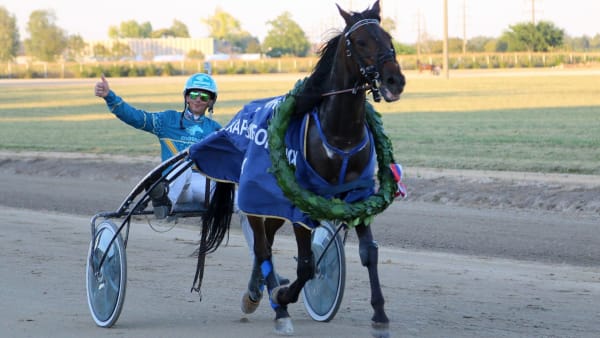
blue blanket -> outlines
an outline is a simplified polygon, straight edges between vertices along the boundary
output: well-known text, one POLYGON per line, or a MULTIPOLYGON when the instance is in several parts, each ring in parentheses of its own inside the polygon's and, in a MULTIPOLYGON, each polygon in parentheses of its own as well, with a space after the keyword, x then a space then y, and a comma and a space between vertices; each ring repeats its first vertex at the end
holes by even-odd
MULTIPOLYGON (((289 201, 278 186, 276 179, 269 171, 271 165, 268 147, 268 122, 275 108, 284 100, 286 96, 279 96, 253 101, 246 105, 225 127, 190 147, 190 156, 201 172, 215 180, 229 182, 238 184, 238 205, 240 210, 246 214, 282 218, 297 225, 313 228, 319 224, 289 201)), ((296 167, 296 180, 302 187, 327 198, 338 197, 349 203, 364 200, 374 193, 375 154, 374 143, 370 131, 371 160, 361 177, 360 184, 341 184, 334 187, 319 176, 305 159, 305 133, 311 114, 305 114, 304 118, 292 119, 286 134, 286 154, 289 163, 296 167)))

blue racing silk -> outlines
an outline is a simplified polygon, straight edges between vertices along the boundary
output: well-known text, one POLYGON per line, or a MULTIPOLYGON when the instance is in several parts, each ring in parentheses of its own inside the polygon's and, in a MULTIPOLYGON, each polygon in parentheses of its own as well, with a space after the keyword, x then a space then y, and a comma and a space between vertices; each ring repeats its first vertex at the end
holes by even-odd
MULTIPOLYGON (((288 200, 279 187, 275 177, 269 170, 271 164, 268 146, 268 123, 276 107, 284 100, 286 96, 279 96, 250 102, 222 129, 190 147, 190 156, 202 173, 216 180, 238 183, 238 205, 240 210, 248 214, 285 219, 296 225, 300 225, 310 228, 318 227, 318 220, 313 220, 288 200)), ((292 119, 285 137, 287 161, 296 168, 295 175, 299 185, 326 198, 337 197, 349 203, 363 200, 374 194, 374 178, 376 162, 374 144, 370 130, 368 131, 371 150, 371 160, 359 179, 359 184, 341 183, 337 185, 330 184, 318 174, 306 160, 306 152, 305 135, 311 114, 305 114, 303 118, 292 119)))
POLYGON ((153 134, 158 137, 161 148, 161 159, 164 161, 203 139, 215 131, 221 129, 221 125, 217 122, 205 116, 203 116, 196 120, 189 118, 190 113, 182 117, 182 113, 174 110, 168 110, 160 112, 149 112, 135 108, 118 96, 111 90, 108 95, 104 98, 108 107, 112 113, 116 115, 120 120, 133 127, 153 134))

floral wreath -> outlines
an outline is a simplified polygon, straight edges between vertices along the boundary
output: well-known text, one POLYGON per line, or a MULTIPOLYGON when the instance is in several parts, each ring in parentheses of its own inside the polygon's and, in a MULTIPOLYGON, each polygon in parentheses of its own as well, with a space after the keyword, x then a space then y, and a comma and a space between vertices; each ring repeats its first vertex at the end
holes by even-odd
POLYGON ((279 186, 287 198, 296 206, 315 220, 338 220, 352 227, 362 223, 369 225, 373 220, 375 215, 382 212, 393 202, 397 188, 397 184, 391 171, 389 165, 394 162, 393 157, 393 147, 390 140, 384 132, 380 114, 376 112, 370 103, 365 102, 367 124, 373 133, 378 165, 378 171, 379 191, 364 200, 352 203, 348 203, 337 198, 327 199, 299 186, 296 180, 294 167, 290 165, 285 154, 285 135, 292 112, 295 106, 295 96, 301 89, 305 80, 299 80, 283 101, 276 109, 269 123, 268 129, 270 156, 272 164, 270 171, 276 178, 279 186))

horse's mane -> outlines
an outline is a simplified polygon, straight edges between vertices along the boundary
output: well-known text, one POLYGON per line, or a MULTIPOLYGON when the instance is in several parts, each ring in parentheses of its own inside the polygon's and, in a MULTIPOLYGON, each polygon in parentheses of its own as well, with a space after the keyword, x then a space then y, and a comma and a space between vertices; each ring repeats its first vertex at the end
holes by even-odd
MULTIPOLYGON (((323 99, 322 95, 325 91, 323 84, 328 83, 328 77, 335 61, 336 51, 344 32, 335 31, 333 36, 321 47, 318 53, 320 57, 311 74, 305 82, 302 90, 296 96, 296 104, 292 116, 300 116, 310 111, 316 106, 320 104, 323 99)), ((363 19, 374 19, 381 21, 379 13, 371 9, 361 12, 351 12, 353 24, 363 19)))
POLYGON ((335 58, 335 54, 340 40, 341 32, 328 40, 321 48, 318 53, 320 57, 311 74, 305 82, 302 90, 297 94, 296 105, 293 115, 302 115, 308 112, 314 107, 318 105, 323 99, 322 95, 324 92, 323 84, 328 82, 327 78, 333 65, 335 58))

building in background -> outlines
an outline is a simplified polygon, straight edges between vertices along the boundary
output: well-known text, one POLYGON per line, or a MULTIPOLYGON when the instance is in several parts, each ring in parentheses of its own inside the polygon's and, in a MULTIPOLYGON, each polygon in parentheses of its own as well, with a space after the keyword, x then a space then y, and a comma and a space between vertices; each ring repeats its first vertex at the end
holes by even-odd
POLYGON ((215 54, 215 42, 213 38, 159 38, 155 39, 147 38, 124 38, 122 39, 98 40, 92 40, 86 41, 86 45, 85 55, 91 59, 101 59, 105 55, 97 55, 98 46, 103 46, 105 51, 114 51, 115 47, 121 48, 126 45, 129 49, 127 59, 138 61, 176 61, 183 60, 190 55, 197 55, 201 54, 203 57, 209 57, 215 54))

